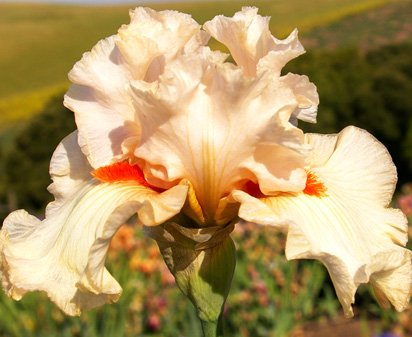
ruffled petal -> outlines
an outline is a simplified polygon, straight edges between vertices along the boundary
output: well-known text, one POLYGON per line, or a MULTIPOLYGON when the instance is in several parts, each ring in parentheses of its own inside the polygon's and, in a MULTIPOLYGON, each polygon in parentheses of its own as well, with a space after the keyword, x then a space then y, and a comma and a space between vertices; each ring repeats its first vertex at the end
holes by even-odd
POLYGON ((270 71, 274 73, 279 75, 282 69, 288 62, 297 57, 305 53, 305 51, 298 38, 298 30, 294 29, 290 35, 284 40, 279 40, 273 37, 273 42, 272 46, 266 55, 260 59, 257 65, 257 73, 266 71, 270 71))
POLYGON ((90 176, 90 168, 76 142, 77 134, 73 133, 62 142, 56 150, 51 162, 51 172, 54 182, 49 189, 56 194, 56 200, 47 207, 46 218, 42 221, 22 210, 15 211, 6 218, 0 236, 2 280, 6 292, 16 300, 29 291, 40 290, 45 291, 54 302, 68 315, 79 315, 82 308, 89 308, 117 300, 121 292, 121 287, 104 266, 105 259, 110 240, 120 225, 137 212, 140 222, 147 226, 156 225, 162 223, 179 212, 183 205, 187 194, 187 186, 179 185, 163 193, 159 193, 134 181, 124 181, 113 183, 102 183, 90 176))
POLYGON ((191 48, 193 48, 193 44, 202 44, 207 42, 203 35, 197 35, 200 30, 200 25, 187 14, 169 10, 158 12, 149 8, 139 7, 130 11, 131 23, 120 28, 118 32, 118 39, 116 42, 133 73, 135 79, 144 79, 150 82, 157 79, 162 72, 166 62, 172 59, 184 48, 185 44, 191 41, 191 48))
POLYGON ((131 23, 120 28, 118 34, 101 41, 89 52, 84 54, 82 58, 69 73, 69 79, 73 84, 65 96, 64 105, 75 112, 76 121, 79 131, 79 143, 84 153, 94 168, 109 165, 113 159, 133 150, 128 146, 140 138, 140 125, 136 122, 135 113, 129 90, 131 82, 135 80, 154 81, 162 73, 165 63, 174 58, 177 54, 182 53, 186 43, 189 43, 188 50, 194 50, 207 41, 205 34, 200 32, 200 27, 189 15, 172 11, 157 12, 147 8, 137 8, 131 12, 131 23))
POLYGON ((149 84, 140 81, 134 83, 134 101, 141 123, 145 123, 145 128, 142 132, 141 142, 134 155, 142 160, 140 164, 148 180, 154 184, 162 183, 160 187, 167 188, 176 181, 186 178, 191 181, 206 217, 212 220, 220 199, 232 190, 250 180, 258 183, 262 191, 269 194, 281 191, 298 191, 304 187, 306 174, 303 169, 305 156, 302 131, 289 123, 290 116, 298 105, 293 91, 277 79, 265 74, 258 78, 246 78, 241 70, 229 63, 223 63, 219 54, 204 50, 202 54, 185 56, 167 65, 159 81, 149 84))
POLYGON ((302 52, 296 34, 284 40, 276 40, 269 32, 268 19, 257 15, 257 9, 245 8, 231 19, 218 17, 205 25, 210 32, 215 31, 216 25, 239 26, 239 35, 244 34, 247 43, 234 53, 247 56, 248 60, 238 62, 243 69, 225 61, 228 55, 210 49, 205 46, 210 36, 188 15, 172 11, 157 12, 146 8, 138 8, 131 12, 131 23, 121 27, 117 35, 100 42, 76 64, 70 74, 73 84, 65 98, 65 104, 75 112, 80 147, 93 168, 106 166, 117 160, 126 159, 140 166, 152 184, 165 190, 175 185, 182 179, 190 180, 207 218, 213 221, 213 215, 220 202, 233 188, 240 188, 249 181, 259 184, 261 191, 269 195, 284 191, 297 191, 303 188, 306 174, 303 168, 306 151, 303 141, 303 132, 290 123, 295 117, 308 120, 313 119, 317 97, 316 90, 304 77, 281 76, 279 72, 273 70, 256 72, 257 63, 271 53, 279 56, 278 66, 283 66, 286 59, 302 52), (253 63, 253 77, 247 75, 244 68, 253 63), (269 152, 274 155, 270 158, 265 154, 269 152))
POLYGON ((408 307, 408 300, 412 293, 411 276, 411 251, 401 250, 389 252, 389 254, 383 253, 377 255, 373 264, 374 270, 368 271, 371 273, 370 282, 372 286, 379 304, 384 307, 389 307, 390 303, 394 306, 397 311, 401 311, 408 307), (396 265, 395 269, 390 267, 396 265))
POLYGON ((205 23, 203 27, 208 32, 216 39, 226 45, 230 51, 235 61, 243 70, 246 76, 255 76, 257 71, 258 63, 260 69, 269 69, 278 75, 281 69, 287 62, 303 53, 304 49, 298 40, 296 29, 286 40, 278 40, 271 35, 269 28, 269 17, 263 17, 257 14, 258 9, 254 7, 243 7, 242 11, 238 12, 231 18, 220 15, 205 23))
POLYGON ((316 86, 310 82, 307 76, 293 74, 290 73, 286 75, 281 77, 281 81, 287 86, 292 89, 295 95, 296 99, 298 103, 297 109, 292 113, 293 119, 298 119, 303 121, 312 123, 316 123, 317 109, 319 102, 319 98, 316 86))
POLYGON ((391 302, 397 310, 403 310, 408 306, 412 279, 411 252, 403 247, 407 241, 407 219, 399 210, 387 208, 392 196, 397 179, 396 170, 385 147, 366 131, 353 127, 348 127, 337 135, 326 136, 313 134, 306 135, 306 140, 313 148, 308 164, 308 179, 318 179, 312 186, 312 193, 281 194, 276 197, 256 199, 251 197, 254 203, 260 202, 257 212, 253 212, 250 200, 234 192, 233 197, 243 203, 240 208, 239 216, 248 221, 273 225, 287 231, 286 255, 289 259, 302 258, 312 258, 320 260, 328 269, 339 299, 347 316, 353 315, 351 306, 357 287, 362 283, 370 282, 375 289, 380 303, 391 302), (322 189, 316 195, 316 188, 322 189))
POLYGON ((65 106, 75 112, 76 122, 79 132, 79 143, 83 152, 92 166, 96 168, 102 166, 108 165, 114 157, 122 154, 121 144, 127 138, 140 136, 140 128, 134 121, 134 111, 128 91, 128 85, 133 77, 124 59, 115 43, 116 36, 112 36, 99 42, 90 52, 84 54, 82 58, 69 73, 69 79, 73 84, 65 95, 64 102, 65 106))

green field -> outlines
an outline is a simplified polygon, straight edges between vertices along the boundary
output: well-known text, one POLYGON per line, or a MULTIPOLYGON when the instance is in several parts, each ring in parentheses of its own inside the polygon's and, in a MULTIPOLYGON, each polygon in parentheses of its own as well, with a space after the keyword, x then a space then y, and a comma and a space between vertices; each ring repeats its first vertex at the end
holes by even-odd
POLYGON ((309 34, 304 34, 302 42, 308 50, 321 48, 332 49, 357 47, 359 50, 366 51, 375 49, 384 45, 408 42, 412 42, 412 27, 411 23, 412 13, 412 1, 406 0, 393 2, 389 4, 351 15, 326 25, 316 27, 310 30, 309 34))
MULTIPOLYGON (((41 109, 45 102, 56 92, 56 88, 63 88, 68 85, 67 74, 75 62, 101 38, 115 33, 122 23, 128 23, 128 6, 117 6, 113 7, 42 5, 0 4, 0 34, 3 38, 0 47, 0 72, 2 80, 0 84, 0 130, 8 128, 16 122, 25 120, 41 109)), ((320 0, 312 1, 310 7, 304 0, 272 1, 228 1, 196 3, 195 5, 188 3, 158 4, 151 6, 157 9, 170 8, 190 13, 200 24, 218 14, 231 15, 245 5, 256 5, 262 14, 272 16, 271 29, 276 36, 284 37, 296 26, 303 36, 312 29, 330 24, 350 15, 376 8, 394 1, 386 0, 320 0)))

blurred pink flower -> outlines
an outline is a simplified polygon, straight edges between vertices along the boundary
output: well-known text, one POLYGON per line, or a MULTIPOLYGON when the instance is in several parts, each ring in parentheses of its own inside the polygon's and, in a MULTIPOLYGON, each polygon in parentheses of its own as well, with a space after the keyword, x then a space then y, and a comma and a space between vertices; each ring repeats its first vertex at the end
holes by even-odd
POLYGON ((397 201, 400 208, 406 215, 407 216, 412 216, 412 194, 408 194, 410 195, 404 195, 399 197, 397 201))
POLYGON ((155 314, 151 314, 148 319, 147 324, 148 328, 153 331, 158 331, 161 327, 161 321, 159 316, 155 314))

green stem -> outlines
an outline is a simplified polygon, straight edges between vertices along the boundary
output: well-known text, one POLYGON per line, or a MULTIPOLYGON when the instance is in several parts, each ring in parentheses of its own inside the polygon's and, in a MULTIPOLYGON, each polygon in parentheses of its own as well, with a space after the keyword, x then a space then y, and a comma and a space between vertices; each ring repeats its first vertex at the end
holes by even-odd
POLYGON ((224 337, 223 328, 223 320, 222 313, 219 317, 218 321, 201 321, 203 333, 204 337, 224 337))

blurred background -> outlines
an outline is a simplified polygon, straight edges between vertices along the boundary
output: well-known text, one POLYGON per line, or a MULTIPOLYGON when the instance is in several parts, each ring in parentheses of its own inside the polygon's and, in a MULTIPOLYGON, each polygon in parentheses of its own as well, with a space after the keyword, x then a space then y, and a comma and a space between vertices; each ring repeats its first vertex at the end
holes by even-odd
MULTIPOLYGON (((237 1, 137 1, 126 4, 108 0, 94 1, 65 1, 43 4, 33 2, 0 2, 0 221, 13 209, 24 208, 41 217, 45 206, 52 199, 45 189, 49 183, 48 166, 52 152, 60 140, 75 128, 72 113, 63 107, 62 100, 68 85, 67 74, 76 61, 100 39, 115 33, 122 23, 129 23, 128 10, 142 4, 157 9, 174 9, 192 14, 200 24, 218 14, 232 15, 246 4, 260 7, 260 14, 271 16, 271 31, 278 38, 285 38, 296 26, 307 53, 289 63, 284 71, 305 74, 317 85, 320 99, 317 125, 299 125, 307 131, 326 133, 337 132, 349 124, 367 129, 388 147, 398 168, 399 182, 392 206, 401 208, 412 219, 412 0, 339 0, 237 1)), ((314 261, 287 262, 283 254, 285 238, 268 228, 259 228, 250 225, 237 229, 234 235, 238 250, 238 262, 232 289, 225 310, 227 336, 258 337, 262 336, 321 337, 326 336, 379 337, 412 337, 412 313, 410 309, 400 314, 379 308, 368 286, 361 287, 357 294, 354 319, 345 321, 326 270, 314 261)), ((200 337, 200 328, 193 309, 176 287, 173 279, 161 259, 156 245, 128 224, 121 228, 113 241, 108 260, 109 268, 125 289, 119 303, 84 313, 80 318, 67 318, 42 294, 29 294, 20 302, 13 302, 0 293, 0 336, 113 336, 200 337)))

